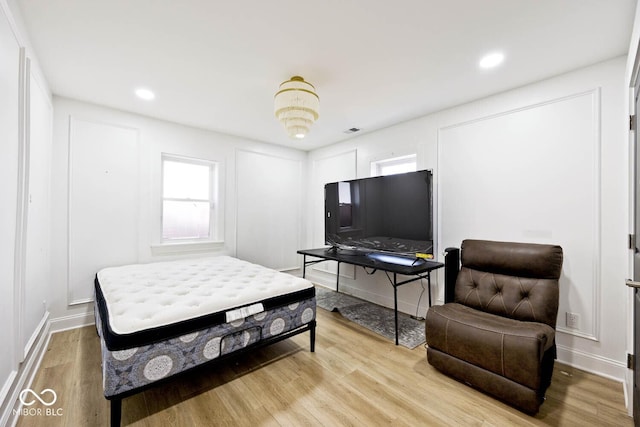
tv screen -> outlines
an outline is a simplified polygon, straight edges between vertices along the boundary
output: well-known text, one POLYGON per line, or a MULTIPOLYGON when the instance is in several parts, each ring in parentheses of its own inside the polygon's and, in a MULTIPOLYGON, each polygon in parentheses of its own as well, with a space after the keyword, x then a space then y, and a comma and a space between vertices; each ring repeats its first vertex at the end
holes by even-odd
POLYGON ((415 172, 330 183, 325 185, 325 243, 334 247, 367 251, 400 253, 413 256, 417 253, 433 254, 432 176, 431 170, 424 170, 415 172))

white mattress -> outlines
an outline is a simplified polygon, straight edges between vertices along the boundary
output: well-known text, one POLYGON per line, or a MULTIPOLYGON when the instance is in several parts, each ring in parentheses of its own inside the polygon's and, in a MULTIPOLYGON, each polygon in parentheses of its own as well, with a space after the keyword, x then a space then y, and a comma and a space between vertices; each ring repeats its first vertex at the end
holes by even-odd
POLYGON ((261 311, 259 301, 312 287, 312 283, 307 280, 228 256, 124 266, 103 269, 96 275, 108 309, 110 329, 117 334, 127 334, 152 328, 156 328, 214 313, 233 309, 226 314, 229 321, 261 311))

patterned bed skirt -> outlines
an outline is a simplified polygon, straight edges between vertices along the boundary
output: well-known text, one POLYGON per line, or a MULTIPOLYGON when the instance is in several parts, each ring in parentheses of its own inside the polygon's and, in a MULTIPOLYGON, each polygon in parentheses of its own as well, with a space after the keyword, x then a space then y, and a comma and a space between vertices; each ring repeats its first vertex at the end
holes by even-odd
MULTIPOLYGON (((126 393, 179 373, 264 340, 292 331, 315 320, 316 314, 316 301, 315 297, 257 314, 239 320, 214 326, 160 342, 122 350, 110 351, 104 342, 101 338, 102 367, 104 395, 108 398, 126 393)), ((96 306, 95 313, 98 333, 102 338, 100 315, 96 306)))

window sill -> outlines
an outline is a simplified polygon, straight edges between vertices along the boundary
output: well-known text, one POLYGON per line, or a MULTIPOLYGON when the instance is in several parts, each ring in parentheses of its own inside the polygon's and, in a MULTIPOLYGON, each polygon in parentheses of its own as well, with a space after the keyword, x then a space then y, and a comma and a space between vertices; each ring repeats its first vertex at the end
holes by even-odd
POLYGON ((171 243, 167 243, 151 246, 151 251, 153 256, 189 254, 197 254, 217 251, 224 248, 224 241, 208 241, 204 242, 191 242, 171 243))

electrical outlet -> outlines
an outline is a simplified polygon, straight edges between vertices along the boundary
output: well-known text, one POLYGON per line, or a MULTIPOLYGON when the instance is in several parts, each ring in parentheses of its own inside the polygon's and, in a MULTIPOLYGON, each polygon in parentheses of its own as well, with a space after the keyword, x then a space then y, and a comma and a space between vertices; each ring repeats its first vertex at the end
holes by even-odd
POLYGON ((579 314, 576 313, 566 312, 566 327, 574 329, 579 329, 579 314))

